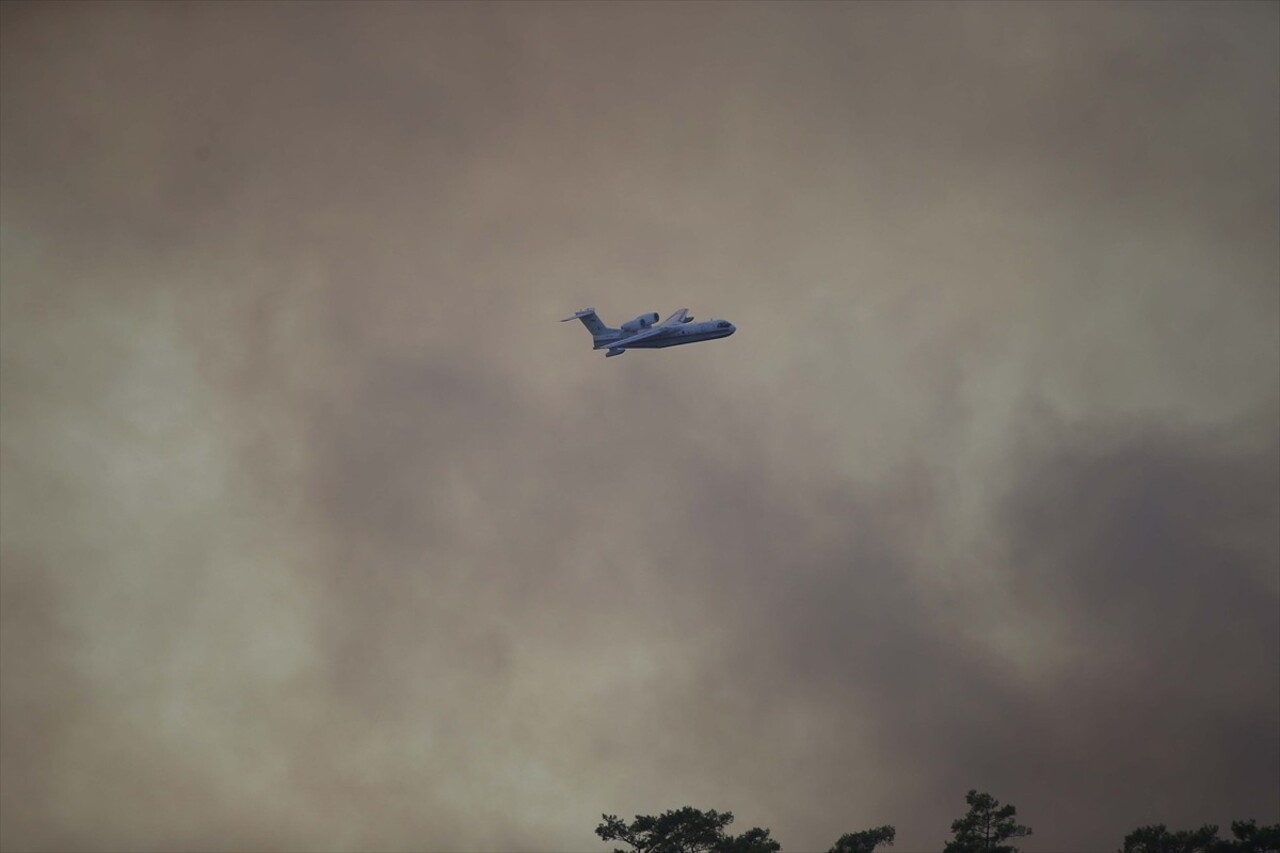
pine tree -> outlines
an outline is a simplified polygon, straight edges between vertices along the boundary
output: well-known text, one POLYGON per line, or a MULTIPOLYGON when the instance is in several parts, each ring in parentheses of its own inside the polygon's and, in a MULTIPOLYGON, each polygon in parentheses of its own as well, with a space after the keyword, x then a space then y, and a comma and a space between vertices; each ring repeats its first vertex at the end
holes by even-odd
POLYGON ((970 808, 965 816, 953 822, 951 827, 954 837, 944 848, 944 853, 1017 853, 1018 847, 1002 843, 1012 838, 1024 837, 1032 834, 1031 828, 1015 823, 1016 809, 1013 805, 1002 805, 991 795, 971 789, 965 797, 970 808))

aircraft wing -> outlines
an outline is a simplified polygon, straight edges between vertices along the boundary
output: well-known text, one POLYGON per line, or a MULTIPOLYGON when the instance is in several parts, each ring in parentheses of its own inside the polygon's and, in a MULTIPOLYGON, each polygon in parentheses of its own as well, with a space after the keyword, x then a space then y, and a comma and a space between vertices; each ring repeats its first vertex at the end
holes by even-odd
POLYGON ((674 313, 660 324, 657 325, 660 327, 668 327, 680 325, 688 313, 688 308, 681 308, 674 313))
POLYGON ((652 326, 642 331, 625 338, 614 341, 610 341, 607 345, 611 348, 625 347, 635 343, 657 337, 667 333, 670 329, 664 323, 656 326, 652 326))

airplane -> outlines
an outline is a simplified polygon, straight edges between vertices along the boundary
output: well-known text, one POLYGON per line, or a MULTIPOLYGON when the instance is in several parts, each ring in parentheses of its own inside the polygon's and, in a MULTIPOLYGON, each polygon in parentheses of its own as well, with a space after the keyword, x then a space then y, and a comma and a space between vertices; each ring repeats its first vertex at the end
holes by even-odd
POLYGON ((657 323, 659 315, 655 312, 640 315, 616 328, 609 327, 599 318, 594 309, 586 308, 561 321, 580 320, 593 335, 593 349, 607 349, 606 358, 620 355, 630 348, 661 348, 721 338, 733 335, 737 328, 728 321, 715 319, 696 322, 686 309, 681 308, 661 323, 657 323))

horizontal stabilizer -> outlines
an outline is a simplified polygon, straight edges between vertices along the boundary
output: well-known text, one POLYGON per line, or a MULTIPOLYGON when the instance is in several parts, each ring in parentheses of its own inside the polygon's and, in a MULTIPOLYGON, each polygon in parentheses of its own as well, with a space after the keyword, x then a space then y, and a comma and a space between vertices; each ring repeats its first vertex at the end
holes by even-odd
POLYGON ((618 330, 609 328, 598 316, 593 308, 585 308, 564 319, 562 322, 567 322, 575 319, 580 320, 592 335, 594 341, 598 343, 602 338, 616 337, 621 334, 618 330))

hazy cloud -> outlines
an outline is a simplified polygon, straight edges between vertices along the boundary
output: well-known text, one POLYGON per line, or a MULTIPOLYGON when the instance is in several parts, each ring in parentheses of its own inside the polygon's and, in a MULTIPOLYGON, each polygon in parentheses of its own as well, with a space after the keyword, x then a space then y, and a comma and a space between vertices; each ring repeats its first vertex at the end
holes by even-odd
POLYGON ((1280 820, 1280 252, 1280 71, 1275 4, 750 4, 8 5, 0 17, 2 499, 0 789, 4 849, 596 850, 599 813, 639 814, 687 804, 731 810, 796 850, 825 849, 842 833, 891 821, 901 850, 937 849, 972 786, 1018 805, 1033 851, 1113 849, 1138 824, 1280 820), (567 314, 591 303, 610 321, 683 306, 739 325, 730 341, 602 361, 567 314))

